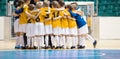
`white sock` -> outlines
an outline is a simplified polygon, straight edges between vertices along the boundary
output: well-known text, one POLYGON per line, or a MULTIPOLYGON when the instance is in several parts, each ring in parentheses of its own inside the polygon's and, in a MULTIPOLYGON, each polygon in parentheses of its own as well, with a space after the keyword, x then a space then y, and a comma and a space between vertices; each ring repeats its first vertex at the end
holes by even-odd
POLYGON ((24 46, 24 44, 23 35, 20 35, 19 39, 20 37, 20 44, 21 42, 20 46, 24 46))
POLYGON ((95 40, 91 35, 87 34, 87 38, 93 43, 95 40))
POLYGON ((31 38, 31 47, 35 46, 34 45, 34 38, 31 38))
POLYGON ((66 47, 70 48, 72 45, 72 40, 70 36, 68 36, 66 40, 66 47))
POLYGON ((19 43, 19 38, 20 37, 16 36, 16 46, 17 46, 21 45, 19 43))
POLYGON ((40 46, 43 47, 44 47, 44 36, 39 37, 41 38, 40 41, 40 46))
POLYGON ((76 44, 75 37, 72 37, 72 46, 76 46, 74 45, 76 44))
POLYGON ((20 41, 20 37, 18 35, 18 43, 19 47, 21 43, 20 41))
POLYGON ((27 46, 30 47, 31 42, 31 38, 29 37, 27 37, 27 46))
POLYGON ((75 36, 75 45, 77 48, 78 42, 78 36, 75 36))
POLYGON ((65 42, 66 40, 65 36, 62 36, 62 45, 65 46, 65 42))
POLYGON ((59 37, 57 36, 55 36, 56 44, 56 46, 59 46, 59 37))
POLYGON ((63 44, 63 36, 60 36, 59 39, 59 45, 62 46, 63 44))
POLYGON ((48 45, 48 37, 50 36, 46 35, 45 38, 45 43, 47 47, 48 45))
POLYGON ((55 37, 53 36, 51 36, 51 41, 53 46, 55 46, 55 37))
POLYGON ((40 37, 36 37, 36 42, 37 40, 36 44, 37 42, 37 47, 40 48, 40 37))
POLYGON ((81 46, 85 46, 86 40, 85 42, 85 37, 80 37, 80 44, 81 46))

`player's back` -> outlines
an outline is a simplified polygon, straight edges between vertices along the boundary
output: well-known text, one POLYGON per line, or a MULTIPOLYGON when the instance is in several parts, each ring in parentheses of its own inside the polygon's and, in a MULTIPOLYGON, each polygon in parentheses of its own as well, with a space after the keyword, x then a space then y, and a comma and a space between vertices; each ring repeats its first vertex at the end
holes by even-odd
POLYGON ((27 23, 27 14, 26 16, 25 12, 28 11, 28 7, 25 3, 23 6, 23 11, 24 12, 20 13, 20 22, 18 23, 23 24, 27 23))

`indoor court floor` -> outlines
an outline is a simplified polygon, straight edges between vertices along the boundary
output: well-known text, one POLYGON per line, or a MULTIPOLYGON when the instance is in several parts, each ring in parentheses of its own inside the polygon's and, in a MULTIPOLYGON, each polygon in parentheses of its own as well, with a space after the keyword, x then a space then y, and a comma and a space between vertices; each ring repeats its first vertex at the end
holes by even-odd
POLYGON ((120 45, 120 40, 99 40, 96 48, 94 49, 92 45, 89 40, 86 40, 86 48, 84 49, 59 49, 55 50, 51 49, 53 50, 49 49, 45 50, 44 49, 40 50, 41 49, 33 50, 25 50, 17 49, 19 50, 14 49, 15 44, 15 40, 9 40, 5 41, 0 41, 0 59, 120 59, 120 47, 119 43, 120 45))
POLYGON ((97 49, 89 50, 91 49, 85 50, 87 49, 83 50, 8 50, 0 51, 0 59, 119 59, 120 57, 120 51, 119 53, 120 50, 107 50, 97 49))

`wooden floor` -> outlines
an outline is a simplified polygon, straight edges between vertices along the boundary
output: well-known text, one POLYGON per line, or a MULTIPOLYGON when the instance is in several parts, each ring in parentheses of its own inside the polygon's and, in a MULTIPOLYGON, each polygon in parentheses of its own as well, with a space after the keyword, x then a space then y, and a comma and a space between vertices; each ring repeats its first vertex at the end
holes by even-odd
MULTIPOLYGON (((120 40, 110 40, 106 39, 108 40, 100 40, 96 42, 98 42, 97 47, 97 49, 120 49, 120 45, 118 44, 120 44, 120 40)), ((10 50, 8 49, 13 50, 15 45, 15 40, 7 40, 5 41, 0 41, 0 50, 10 50)), ((86 40, 86 49, 93 49, 93 47, 92 43, 88 40, 86 40)))

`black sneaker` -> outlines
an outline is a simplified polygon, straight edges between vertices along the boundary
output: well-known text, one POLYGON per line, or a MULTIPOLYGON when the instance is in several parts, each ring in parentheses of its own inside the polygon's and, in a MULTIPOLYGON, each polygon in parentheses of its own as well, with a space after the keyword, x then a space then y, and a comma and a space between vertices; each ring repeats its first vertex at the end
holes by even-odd
POLYGON ((45 49, 49 49, 49 47, 47 46, 45 46, 45 49))
POLYGON ((64 49, 64 45, 62 45, 61 47, 60 45, 60 49, 64 49))
POLYGON ((97 43, 96 39, 93 43, 94 48, 96 48, 97 43))
POLYGON ((84 49, 85 47, 86 46, 81 46, 81 45, 77 48, 80 49, 84 49))
POLYGON ((55 46, 52 46, 51 49, 55 49, 55 46))
POLYGON ((75 49, 75 46, 72 46, 71 49, 75 49))
POLYGON ((21 49, 27 49, 27 46, 22 46, 21 49))
POLYGON ((54 49, 59 49, 61 47, 59 46, 58 46, 54 49))
POLYGON ((33 49, 37 49, 38 47, 37 46, 33 46, 33 49))

